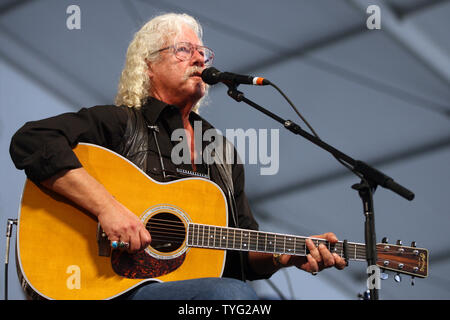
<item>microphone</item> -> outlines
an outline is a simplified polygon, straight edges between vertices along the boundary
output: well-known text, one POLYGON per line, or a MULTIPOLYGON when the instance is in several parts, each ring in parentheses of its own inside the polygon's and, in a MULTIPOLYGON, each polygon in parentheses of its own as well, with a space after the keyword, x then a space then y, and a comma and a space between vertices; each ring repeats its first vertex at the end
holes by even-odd
POLYGON ((212 66, 208 68, 204 69, 201 75, 202 80, 206 83, 210 85, 216 84, 220 82, 227 84, 238 84, 261 85, 269 85, 270 81, 263 78, 237 74, 228 72, 221 72, 212 66))

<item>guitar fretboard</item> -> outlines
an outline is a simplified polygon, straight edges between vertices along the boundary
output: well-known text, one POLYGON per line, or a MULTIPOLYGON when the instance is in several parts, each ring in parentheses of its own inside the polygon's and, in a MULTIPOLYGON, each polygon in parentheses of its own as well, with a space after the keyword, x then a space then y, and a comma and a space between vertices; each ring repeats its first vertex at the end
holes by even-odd
MULTIPOLYGON (((307 237, 289 235, 243 229, 190 223, 188 228, 187 241, 187 245, 191 247, 197 247, 215 249, 247 251, 305 256, 309 253, 306 243, 307 237)), ((365 244, 346 242, 347 252, 347 257, 351 260, 356 260, 365 261, 366 257, 365 248, 365 244)), ((323 239, 311 238, 316 246, 323 244, 332 252, 337 253, 340 257, 345 257, 344 246, 344 242, 340 241, 333 244, 323 239)))

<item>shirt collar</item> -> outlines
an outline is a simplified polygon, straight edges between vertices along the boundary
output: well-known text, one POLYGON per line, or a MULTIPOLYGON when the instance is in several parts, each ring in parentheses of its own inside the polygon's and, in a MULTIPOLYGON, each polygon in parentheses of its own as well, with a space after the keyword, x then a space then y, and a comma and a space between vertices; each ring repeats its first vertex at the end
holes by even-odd
POLYGON ((145 117, 150 125, 154 125, 157 121, 160 115, 166 108, 174 110, 178 108, 174 105, 170 105, 157 99, 153 97, 148 97, 146 101, 142 107, 142 110, 145 117))
MULTIPOLYGON (((162 112, 165 110, 169 110, 179 112, 178 107, 174 105, 168 104, 153 97, 148 97, 142 108, 143 113, 145 117, 150 125, 155 125, 162 112)), ((193 112, 189 115, 192 125, 194 121, 202 121, 202 130, 203 132, 208 129, 213 128, 213 126, 199 115, 193 112)))

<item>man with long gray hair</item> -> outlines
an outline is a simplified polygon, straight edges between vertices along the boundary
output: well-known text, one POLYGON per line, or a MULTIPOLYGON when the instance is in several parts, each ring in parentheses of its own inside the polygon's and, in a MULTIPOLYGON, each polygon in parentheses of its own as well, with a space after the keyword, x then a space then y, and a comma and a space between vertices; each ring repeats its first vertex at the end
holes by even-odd
MULTIPOLYGON (((229 227, 257 230, 258 226, 251 212, 244 189, 244 167, 236 161, 229 165, 207 164, 197 161, 205 145, 196 145, 193 123, 197 121, 201 123, 204 130, 213 129, 212 125, 198 115, 198 109, 207 92, 207 85, 202 81, 201 72, 213 62, 214 52, 202 43, 202 29, 197 20, 185 14, 169 14, 159 15, 146 23, 136 34, 127 51, 125 66, 122 72, 114 105, 84 108, 75 113, 67 113, 51 118, 27 123, 13 136, 10 149, 11 156, 17 168, 24 169, 29 179, 64 196, 97 217, 101 227, 111 242, 126 247, 130 254, 141 252, 152 244, 152 235, 138 217, 116 199, 84 169, 72 150, 80 141, 99 145, 123 155, 135 164, 154 180, 166 182, 185 177, 202 177, 216 183, 228 198, 229 227), (171 151, 175 144, 171 139, 173 130, 185 129, 185 142, 189 151, 190 163, 175 165, 171 158, 171 151)), ((222 277, 204 278, 166 282, 148 282, 123 294, 122 298, 139 299, 257 299, 256 293, 245 280, 266 279, 279 269, 294 265, 301 269, 314 274, 328 267, 345 268, 345 261, 322 245, 317 248, 311 240, 306 241, 310 253, 305 257, 256 252, 227 251, 222 277)), ((333 243, 338 241, 332 232, 318 236, 333 243)))

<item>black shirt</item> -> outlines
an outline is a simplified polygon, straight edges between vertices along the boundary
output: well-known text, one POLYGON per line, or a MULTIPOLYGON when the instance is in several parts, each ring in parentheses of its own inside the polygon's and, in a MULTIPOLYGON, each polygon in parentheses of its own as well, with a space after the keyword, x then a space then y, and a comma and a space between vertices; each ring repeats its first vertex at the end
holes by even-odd
MULTIPOLYGON (((63 170, 79 168, 81 164, 71 149, 81 142, 85 142, 99 145, 116 152, 122 143, 127 124, 128 114, 124 107, 108 105, 81 109, 75 113, 66 113, 53 117, 37 121, 27 122, 12 138, 10 148, 10 154, 17 169, 24 169, 28 178, 36 183, 48 179, 63 170)), ((150 97, 141 109, 148 125, 157 127, 156 139, 149 129, 149 145, 147 167, 146 173, 152 178, 158 181, 165 181, 182 178, 181 172, 193 171, 191 163, 176 165, 171 161, 172 148, 180 141, 171 141, 171 135, 174 130, 184 128, 179 110, 176 106, 167 104, 150 97)), ((251 212, 244 189, 244 170, 243 165, 234 161, 232 174, 237 213, 238 228, 258 230, 258 225, 251 212)), ((239 253, 235 251, 228 251, 224 273, 224 277, 242 278, 241 265, 243 266, 246 279, 250 280, 266 278, 270 275, 261 276, 254 273, 248 266, 246 251, 242 255, 243 265, 241 263, 239 253)), ((226 193, 224 184, 215 165, 198 164, 196 172, 207 175, 226 193)), ((191 112, 189 119, 194 128, 194 121, 201 125, 203 132, 214 127, 196 113, 191 112)), ((235 227, 230 209, 229 227, 235 227)), ((208 142, 202 142, 204 147, 208 142)))

